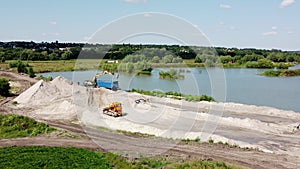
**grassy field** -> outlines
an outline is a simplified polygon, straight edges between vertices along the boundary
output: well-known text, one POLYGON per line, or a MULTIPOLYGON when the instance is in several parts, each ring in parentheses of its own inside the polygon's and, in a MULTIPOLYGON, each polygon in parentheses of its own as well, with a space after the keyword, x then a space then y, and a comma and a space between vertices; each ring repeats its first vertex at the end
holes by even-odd
MULTIPOLYGON (((86 70, 97 69, 99 66, 100 65, 100 60, 88 59, 80 59, 76 60, 65 60, 45 61, 22 61, 28 64, 33 67, 34 72, 38 73, 49 72, 69 71, 80 70, 86 70)), ((4 63, 0 63, 0 67, 3 68, 9 68, 9 63, 14 62, 12 59, 11 61, 7 61, 4 63)), ((101 62, 103 62, 103 63, 107 60, 102 60, 101 62)))
MULTIPOLYGON (((32 65, 33 70, 35 73, 54 72, 66 71, 83 70, 89 70, 98 69, 100 65, 100 63, 104 63, 107 62, 107 59, 99 60, 101 59, 79 59, 75 60, 63 60, 43 61, 24 61, 22 62, 28 63, 31 67, 32 65)), ((153 65, 153 67, 169 67, 167 66, 174 67, 184 67, 188 66, 193 67, 202 67, 205 65, 202 63, 194 63, 194 62, 193 58, 192 60, 184 60, 184 64, 180 64, 176 65, 176 64, 169 65, 165 65, 161 64, 153 65)), ((9 63, 15 62, 15 60, 8 60, 4 62, 6 63, 0 63, 0 68, 9 68, 9 63)), ((13 69, 16 71, 16 68, 13 69)))
POLYGON ((132 159, 127 159, 112 153, 96 152, 84 149, 77 148, 47 147, 29 146, 31 147, 10 147, 0 148, 0 168, 73 168, 97 168, 101 169, 110 168, 120 168, 124 169, 139 168, 177 168, 179 169, 184 168, 227 169, 236 169, 239 167, 227 165, 223 162, 203 161, 189 161, 183 162, 180 160, 174 160, 170 161, 164 158, 159 157, 132 159))
POLYGON ((44 123, 36 122, 35 120, 28 117, 23 116, 14 114, 8 114, 4 115, 0 114, 0 139, 9 138, 25 137, 30 136, 36 136, 40 134, 46 133, 56 130, 53 128, 49 127, 49 125, 44 123))

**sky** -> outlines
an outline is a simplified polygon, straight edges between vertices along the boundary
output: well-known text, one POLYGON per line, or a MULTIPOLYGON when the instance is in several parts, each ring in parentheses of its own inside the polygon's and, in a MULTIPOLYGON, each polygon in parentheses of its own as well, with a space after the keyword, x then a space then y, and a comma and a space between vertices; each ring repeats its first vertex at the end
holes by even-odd
MULTIPOLYGON (((178 18, 193 26, 202 33, 203 33, 212 46, 225 47, 250 48, 290 50, 300 50, 300 2, 296 0, 189 0, 185 1, 181 0, 89 0, 87 1, 79 0, 0 0, 0 18, 1 22, 0 33, 0 41, 23 41, 50 42, 58 40, 60 42, 87 42, 98 31, 108 26, 112 23, 133 15, 143 13, 146 19, 148 13, 160 13, 178 18)), ((129 25, 119 25, 114 31, 120 31, 138 26, 139 22, 132 21, 129 25)), ((127 43, 147 43, 146 39, 134 37, 125 41, 127 43)), ((172 44, 171 40, 160 39, 156 37, 155 43, 168 43, 172 44)), ((185 30, 175 27, 164 28, 176 30, 185 34, 185 30)), ((164 24, 168 26, 169 20, 165 20, 164 24)), ((115 34, 112 30, 110 34, 115 34)), ((153 23, 159 26, 161 24, 153 23)))

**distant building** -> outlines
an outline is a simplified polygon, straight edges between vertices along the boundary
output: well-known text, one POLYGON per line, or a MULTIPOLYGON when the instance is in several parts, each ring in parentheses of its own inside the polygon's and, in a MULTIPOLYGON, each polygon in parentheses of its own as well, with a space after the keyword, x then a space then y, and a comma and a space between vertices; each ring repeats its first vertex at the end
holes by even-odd
POLYGON ((114 64, 114 63, 118 63, 118 60, 108 60, 107 63, 114 64))

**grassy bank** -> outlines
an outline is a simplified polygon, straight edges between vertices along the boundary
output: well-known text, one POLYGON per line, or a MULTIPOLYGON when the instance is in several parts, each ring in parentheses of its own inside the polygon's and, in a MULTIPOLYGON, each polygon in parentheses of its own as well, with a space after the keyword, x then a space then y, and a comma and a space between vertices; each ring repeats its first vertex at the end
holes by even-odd
MULTIPOLYGON (((53 72, 67 71, 82 70, 90 70, 99 68, 100 60, 88 59, 78 59, 76 60, 65 60, 45 61, 22 61, 25 63, 29 65, 34 69, 32 70, 36 73, 53 72)), ((9 63, 16 62, 12 60, 11 61, 7 61, 4 63, 0 63, 0 67, 3 68, 9 68, 9 63)))
POLYGON ((295 69, 297 70, 268 70, 260 74, 261 75, 271 77, 287 77, 296 76, 300 76, 300 69, 295 69))
POLYGON ((148 91, 136 89, 132 89, 131 92, 135 92, 146 95, 160 97, 167 97, 179 100, 193 101, 196 102, 203 101, 207 101, 211 102, 212 101, 216 101, 215 99, 210 96, 205 95, 197 96, 189 95, 176 92, 171 92, 173 91, 168 92, 152 91, 148 91))
POLYGON ((40 134, 46 133, 56 130, 53 128, 49 127, 49 125, 44 123, 36 122, 35 120, 28 117, 23 116, 14 114, 6 114, 4 115, 0 114, 0 139, 9 138, 25 137, 30 136, 36 136, 40 134))
POLYGON ((110 168, 120 168, 124 169, 139 168, 183 168, 228 169, 236 169, 240 167, 228 165, 224 162, 204 161, 197 161, 169 160, 165 158, 159 157, 146 158, 132 159, 127 159, 112 153, 96 152, 84 149, 78 148, 45 147, 32 146, 28 147, 10 147, 0 148, 0 168, 97 168, 101 169, 110 168))

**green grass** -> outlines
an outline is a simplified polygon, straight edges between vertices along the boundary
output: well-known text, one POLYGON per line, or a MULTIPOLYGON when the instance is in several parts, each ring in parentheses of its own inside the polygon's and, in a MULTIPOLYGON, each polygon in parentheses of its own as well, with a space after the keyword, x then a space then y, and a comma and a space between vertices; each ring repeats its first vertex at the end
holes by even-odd
MULTIPOLYGON (((100 60, 102 64, 103 62, 104 64, 105 60, 95 59, 79 59, 75 60, 63 60, 43 61, 22 61, 24 62, 32 67, 34 72, 36 73, 53 72, 67 71, 82 70, 87 70, 98 69, 100 65, 100 60)), ((13 60, 9 60, 11 61, 7 61, 4 63, 0 63, 0 66, 3 68, 9 68, 9 64, 16 62, 13 60)), ((16 68, 14 68, 12 69, 16 71, 16 68)))
POLYGON ((112 168, 132 169, 141 168, 176 168, 180 169, 183 168, 228 169, 236 169, 239 167, 228 165, 224 162, 206 161, 198 161, 172 160, 161 157, 156 157, 146 158, 142 157, 137 159, 127 159, 118 155, 111 153, 99 152, 95 152, 88 150, 79 148, 65 147, 54 147, 32 146, 27 147, 10 147, 0 148, 0 168, 70 168, 70 169, 77 168, 97 168, 101 169, 112 168))
POLYGON ((115 165, 114 163, 118 164, 118 168, 129 168, 128 165, 124 159, 118 159, 116 155, 110 154, 98 153, 91 151, 83 149, 75 148, 70 148, 48 147, 37 147, 33 146, 31 147, 12 147, 0 148, 0 168, 71 168, 69 169, 78 168, 111 168, 115 165))
POLYGON ((297 70, 268 70, 260 74, 261 75, 271 77, 287 77, 296 76, 300 76, 300 69, 295 69, 297 70))
POLYGON ((40 134, 47 133, 48 133, 55 130, 54 128, 49 127, 49 125, 44 123, 36 122, 35 120, 28 117, 23 116, 14 114, 6 114, 4 115, 0 114, 0 139, 9 138, 25 137, 30 136, 36 136, 40 134))
POLYGON ((150 137, 155 137, 155 135, 143 133, 137 132, 133 132, 122 130, 116 130, 116 132, 121 133, 128 136, 139 137, 149 138, 150 137))
POLYGON ((174 169, 195 169, 193 168, 202 169, 237 169, 241 167, 227 165, 226 163, 222 162, 206 161, 194 161, 192 162, 186 162, 177 166, 174 167, 174 169))
POLYGON ((148 91, 136 89, 131 89, 131 92, 135 92, 146 95, 160 97, 168 97, 174 99, 180 100, 184 100, 193 102, 206 101, 213 102, 211 101, 216 101, 215 99, 210 96, 205 95, 197 96, 189 95, 176 92, 169 91, 169 92, 152 91, 148 91))

